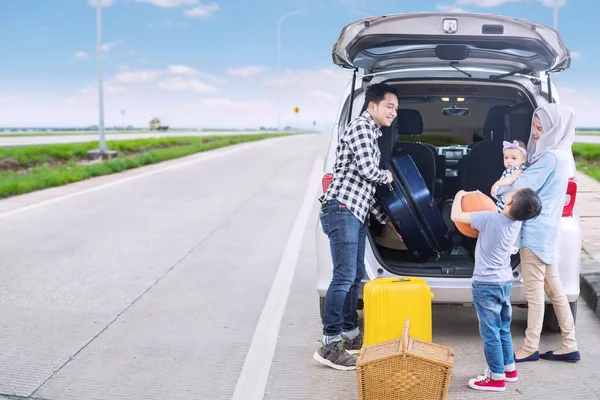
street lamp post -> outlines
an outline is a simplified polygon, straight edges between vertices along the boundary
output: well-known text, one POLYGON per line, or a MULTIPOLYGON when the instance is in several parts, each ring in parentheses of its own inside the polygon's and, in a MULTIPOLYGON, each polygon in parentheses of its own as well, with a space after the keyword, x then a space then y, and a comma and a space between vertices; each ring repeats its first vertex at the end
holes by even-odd
POLYGON ((556 30, 558 30, 558 14, 559 4, 559 0, 554 0, 554 23, 553 23, 555 31, 556 30))
POLYGON ((100 135, 99 140, 99 151, 104 152, 108 149, 105 142, 104 125, 103 94, 102 60, 102 39, 101 35, 102 33, 101 10, 101 0, 96 0, 97 12, 97 42, 98 76, 98 90, 99 112, 99 131, 100 135))
POLYGON ((98 80, 98 98, 99 106, 98 104, 99 120, 99 148, 88 152, 88 159, 92 160, 101 159, 110 159, 117 156, 117 152, 108 150, 105 139, 104 124, 103 86, 102 65, 102 31, 101 8, 102 0, 96 0, 97 28, 97 36, 98 80))
MULTIPOLYGON (((281 17, 278 22, 277 33, 277 75, 278 79, 281 79, 281 71, 280 73, 281 65, 281 40, 280 35, 281 29, 281 25, 284 19, 290 16, 298 14, 302 12, 301 10, 297 10, 286 14, 281 17)), ((277 90, 277 94, 278 99, 277 104, 277 126, 278 130, 281 130, 281 90, 277 90)))

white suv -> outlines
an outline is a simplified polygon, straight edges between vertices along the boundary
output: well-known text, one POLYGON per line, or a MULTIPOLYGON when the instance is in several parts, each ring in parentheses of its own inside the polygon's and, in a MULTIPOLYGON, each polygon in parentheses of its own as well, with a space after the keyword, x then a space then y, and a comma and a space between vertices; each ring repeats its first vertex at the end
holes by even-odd
MULTIPOLYGON (((426 280, 434 293, 434 303, 472 304, 471 281, 475 240, 460 234, 449 219, 451 201, 457 191, 478 189, 487 194, 503 171, 502 140, 528 140, 533 109, 549 101, 560 102, 556 88, 549 75, 570 67, 570 53, 555 30, 529 21, 493 15, 462 13, 407 13, 363 19, 345 26, 333 48, 333 61, 338 66, 354 70, 354 76, 343 95, 325 160, 323 182, 323 191, 331 181, 337 141, 348 122, 364 111, 364 90, 371 84, 383 82, 396 87, 399 95, 398 118, 390 128, 381 128, 385 135, 379 140, 383 155, 394 146, 416 147, 422 150, 411 154, 445 218, 452 238, 452 250, 426 262, 417 263, 400 242, 394 243, 378 223, 370 223, 365 257, 366 279, 400 276, 417 276, 426 280), (425 147, 434 154, 433 158, 423 157, 425 147)), ((560 275, 574 316, 579 295, 581 236, 579 219, 574 209, 577 185, 573 178, 568 184, 561 226, 560 275)), ((317 288, 322 309, 333 270, 328 239, 317 220, 316 233, 318 273, 317 288)), ((527 304, 522 278, 518 253, 512 259, 514 281, 511 300, 516 306, 527 304)), ((553 332, 559 330, 553 308, 547 305, 545 327, 553 332)))

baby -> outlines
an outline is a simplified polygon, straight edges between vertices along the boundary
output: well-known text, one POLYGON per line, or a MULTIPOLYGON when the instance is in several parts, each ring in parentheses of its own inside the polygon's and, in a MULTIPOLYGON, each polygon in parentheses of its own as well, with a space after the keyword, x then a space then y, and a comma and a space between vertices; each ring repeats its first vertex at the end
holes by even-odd
MULTIPOLYGON (((502 174, 501 179, 495 183, 492 189, 492 194, 495 194, 497 188, 501 186, 508 186, 513 184, 517 178, 527 167, 527 153, 526 146, 524 142, 516 140, 512 142, 503 141, 504 165, 506 169, 502 174)), ((499 196, 497 196, 497 210, 500 214, 505 207, 504 200, 499 196)))

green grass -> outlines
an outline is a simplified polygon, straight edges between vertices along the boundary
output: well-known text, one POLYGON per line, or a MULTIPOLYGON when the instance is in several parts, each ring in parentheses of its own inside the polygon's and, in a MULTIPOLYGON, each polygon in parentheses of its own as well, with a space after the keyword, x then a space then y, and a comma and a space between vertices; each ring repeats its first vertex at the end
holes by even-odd
POLYGON ((578 170, 590 176, 598 181, 600 181, 600 169, 597 164, 592 163, 587 160, 583 159, 580 159, 576 160, 576 165, 578 170))
MULTIPOLYGON (((179 135, 191 132, 234 132, 236 131, 241 133, 247 131, 242 129, 194 129, 186 130, 170 129, 166 131, 159 131, 155 130, 151 131, 149 129, 145 130, 119 131, 105 130, 105 135, 108 136, 116 134, 138 134, 151 133, 170 134, 179 135)), ((67 136, 88 136, 99 135, 99 131, 58 131, 56 132, 35 132, 13 133, 0 133, 0 138, 5 137, 22 137, 67 136)), ((259 130, 249 130, 253 132, 259 130)))
POLYGON ((577 157, 584 158, 590 160, 596 160, 600 158, 600 145, 596 144, 588 144, 578 143, 572 145, 572 151, 574 156, 577 157))
POLYGON ((572 147, 572 151, 576 161, 576 165, 578 170, 592 177, 598 181, 600 181, 600 145, 596 144, 574 144, 572 147))
MULTIPOLYGON (((88 142, 77 144, 58 144, 35 146, 26 146, 10 148, 0 148, 0 160, 5 159, 14 160, 26 165, 51 163, 58 162, 65 162, 74 158, 86 159, 88 151, 98 148, 98 142, 88 142)), ((123 153, 139 152, 159 148, 186 145, 199 142, 203 140, 215 140, 215 136, 208 136, 204 137, 186 137, 164 138, 140 139, 121 141, 107 141, 107 145, 110 149, 123 153)))
POLYGON ((69 144, 38 146, 29 146, 17 148, 0 149, 0 161, 10 159, 29 168, 20 171, 0 170, 0 198, 12 196, 71 183, 94 177, 120 172, 131 169, 235 144, 283 136, 283 134, 257 134, 252 135, 218 136, 145 139, 123 141, 107 141, 108 148, 119 152, 118 158, 93 164, 81 165, 77 162, 87 159, 87 152, 97 148, 98 143, 69 144))
MULTIPOLYGON (((28 137, 51 136, 74 136, 99 135, 99 132, 91 131, 75 131, 71 132, 36 132, 14 133, 0 133, 0 138, 5 137, 28 137)), ((158 131, 141 130, 133 131, 109 131, 105 131, 105 135, 109 136, 113 134, 129 134, 150 133, 154 133, 158 131)), ((162 131, 159 133, 167 133, 162 131)))

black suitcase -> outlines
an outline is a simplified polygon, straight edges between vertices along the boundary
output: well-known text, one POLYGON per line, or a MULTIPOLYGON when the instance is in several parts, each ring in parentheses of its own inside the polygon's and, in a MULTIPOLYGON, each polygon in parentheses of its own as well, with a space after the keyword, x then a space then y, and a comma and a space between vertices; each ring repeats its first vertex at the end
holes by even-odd
POLYGON ((377 194, 387 214, 402 237, 407 248, 418 262, 423 262, 433 258, 439 259, 441 253, 451 250, 452 244, 448 229, 440 211, 411 157, 407 155, 393 155, 384 167, 392 172, 394 178, 392 184, 379 186, 377 190, 377 194))

